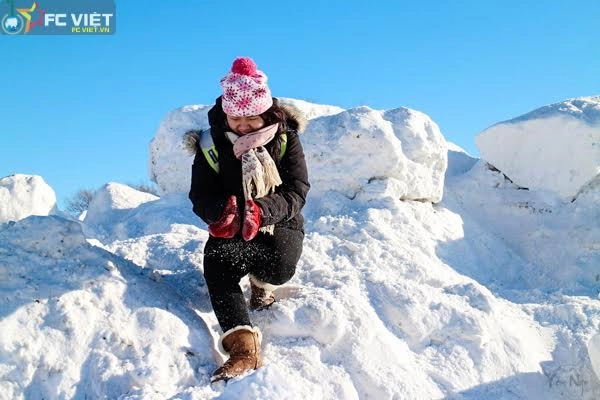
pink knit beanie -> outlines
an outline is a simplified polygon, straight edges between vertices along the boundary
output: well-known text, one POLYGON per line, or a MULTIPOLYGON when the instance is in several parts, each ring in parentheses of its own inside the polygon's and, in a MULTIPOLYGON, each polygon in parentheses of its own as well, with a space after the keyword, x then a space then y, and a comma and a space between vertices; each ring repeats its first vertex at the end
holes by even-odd
POLYGON ((255 63, 251 58, 245 57, 240 57, 235 59, 230 72, 220 80, 223 92, 222 99, 222 107, 224 112, 228 115, 236 117, 244 117, 262 114, 272 106, 273 102, 269 88, 267 85, 267 77, 262 71, 258 70, 255 63))

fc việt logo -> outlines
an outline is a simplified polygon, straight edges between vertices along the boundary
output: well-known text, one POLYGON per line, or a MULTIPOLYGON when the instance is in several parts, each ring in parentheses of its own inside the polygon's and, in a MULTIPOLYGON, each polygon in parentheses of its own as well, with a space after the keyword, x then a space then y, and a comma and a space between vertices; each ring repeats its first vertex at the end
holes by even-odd
POLYGON ((1 21, 0 34, 9 35, 109 35, 116 33, 116 25, 115 4, 114 0, 0 0, 0 17, 1 21))

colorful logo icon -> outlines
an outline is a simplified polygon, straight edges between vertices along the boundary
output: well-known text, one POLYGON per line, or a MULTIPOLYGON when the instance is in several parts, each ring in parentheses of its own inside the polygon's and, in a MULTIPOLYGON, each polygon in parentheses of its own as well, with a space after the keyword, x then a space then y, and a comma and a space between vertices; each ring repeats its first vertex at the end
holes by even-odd
POLYGON ((39 8, 37 1, 34 1, 32 6, 29 8, 17 8, 17 12, 26 20, 25 30, 25 34, 29 33, 32 27, 37 25, 42 26, 45 24, 43 23, 45 11, 39 8), (32 22, 32 16, 35 10, 38 15, 36 20, 32 22))
POLYGON ((22 16, 16 13, 14 4, 14 0, 6 0, 9 6, 9 13, 2 17, 1 24, 1 28, 5 34, 11 35, 15 35, 20 34, 23 30, 25 26, 25 22, 22 16))

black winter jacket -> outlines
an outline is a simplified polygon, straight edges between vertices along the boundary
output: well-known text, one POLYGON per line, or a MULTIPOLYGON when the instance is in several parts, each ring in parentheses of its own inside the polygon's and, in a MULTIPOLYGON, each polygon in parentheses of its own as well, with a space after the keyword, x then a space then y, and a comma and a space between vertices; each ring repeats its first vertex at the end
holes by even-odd
MULTIPOLYGON (((262 210, 262 226, 273 225, 304 231, 304 220, 301 213, 310 187, 304 153, 298 135, 305 127, 306 121, 300 111, 288 105, 280 105, 286 115, 284 126, 287 137, 287 148, 281 160, 278 156, 281 145, 281 136, 277 135, 265 147, 274 157, 282 182, 272 194, 255 200, 262 210)), ((218 153, 219 173, 213 170, 195 140, 192 145, 195 149, 196 153, 192 169, 192 179, 189 197, 193 205, 193 211, 208 224, 219 219, 227 199, 232 195, 237 196, 240 212, 243 212, 244 199, 242 183, 241 161, 235 157, 232 144, 225 135, 225 115, 221 106, 221 98, 218 98, 216 104, 208 113, 212 137, 218 153)))

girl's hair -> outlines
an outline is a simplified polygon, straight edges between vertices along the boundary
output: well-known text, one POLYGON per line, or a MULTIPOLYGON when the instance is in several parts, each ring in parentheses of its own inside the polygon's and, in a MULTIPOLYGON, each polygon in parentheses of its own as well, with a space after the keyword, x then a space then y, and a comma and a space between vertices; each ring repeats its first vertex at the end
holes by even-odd
POLYGON ((277 166, 279 166, 279 158, 281 147, 281 142, 276 139, 285 132, 287 128, 287 115, 283 109, 278 105, 278 100, 274 98, 273 101, 273 105, 266 111, 260 115, 263 119, 265 123, 265 127, 276 123, 280 123, 276 135, 275 144, 271 147, 270 152, 271 158, 273 159, 277 166))
POLYGON ((277 99, 273 99, 273 105, 266 111, 260 115, 264 121, 266 126, 278 123, 280 124, 277 134, 278 135, 282 134, 286 128, 286 114, 283 109, 279 105, 277 99))

